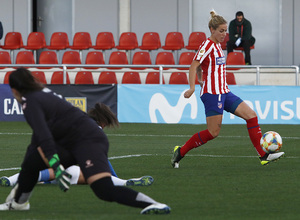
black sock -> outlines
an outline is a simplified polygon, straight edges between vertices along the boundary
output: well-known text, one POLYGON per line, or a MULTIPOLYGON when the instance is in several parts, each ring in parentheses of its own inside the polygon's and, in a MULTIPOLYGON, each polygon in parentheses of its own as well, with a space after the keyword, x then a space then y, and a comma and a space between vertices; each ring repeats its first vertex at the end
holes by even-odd
MULTIPOLYGON (((106 177, 95 181, 90 186, 94 192, 97 197, 103 200, 113 202, 113 201, 122 204, 134 207, 143 208, 144 208, 152 204, 151 202, 145 200, 143 201, 137 201, 136 199, 139 193, 139 192, 133 190, 129 188, 121 186, 114 186, 112 182, 111 177, 106 177)), ((151 197, 150 200, 152 200, 151 197)))

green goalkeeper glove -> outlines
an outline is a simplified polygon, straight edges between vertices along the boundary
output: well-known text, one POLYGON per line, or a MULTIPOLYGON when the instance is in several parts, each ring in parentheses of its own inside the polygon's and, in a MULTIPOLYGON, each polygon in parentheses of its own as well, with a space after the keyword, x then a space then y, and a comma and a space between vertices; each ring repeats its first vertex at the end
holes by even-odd
POLYGON ((65 192, 69 189, 70 185, 70 180, 72 176, 72 175, 65 171, 64 167, 60 164, 60 162, 59 158, 57 154, 54 154, 50 160, 49 159, 49 164, 51 168, 53 168, 56 180, 57 181, 59 186, 61 190, 65 192))

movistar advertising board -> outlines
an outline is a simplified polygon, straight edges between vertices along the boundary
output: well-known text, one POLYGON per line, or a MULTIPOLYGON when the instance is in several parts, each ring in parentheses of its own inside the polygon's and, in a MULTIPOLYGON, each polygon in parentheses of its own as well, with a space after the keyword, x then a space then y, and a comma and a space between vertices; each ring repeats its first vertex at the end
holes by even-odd
MULTIPOLYGON (((183 93, 190 87, 187 85, 124 85, 118 85, 118 117, 120 122, 155 123, 181 123, 202 124, 206 123, 205 116, 204 107, 199 97, 200 91, 200 86, 196 87, 195 93, 188 99, 184 98, 183 93)), ((230 86, 231 91, 240 97, 257 113, 260 124, 300 124, 300 87, 292 86, 230 86)), ((223 124, 238 124, 245 123, 243 120, 225 111, 223 119, 223 124)))

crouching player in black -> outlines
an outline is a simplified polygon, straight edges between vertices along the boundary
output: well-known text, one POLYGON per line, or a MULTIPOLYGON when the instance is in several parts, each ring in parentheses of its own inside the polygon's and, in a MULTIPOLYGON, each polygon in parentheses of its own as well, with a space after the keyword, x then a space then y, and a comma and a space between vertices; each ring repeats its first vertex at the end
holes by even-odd
POLYGON ((6 199, 5 203, 0 205, 0 210, 30 210, 29 199, 38 179, 39 171, 45 169, 49 165, 54 171, 56 179, 62 191, 68 191, 70 184, 70 174, 65 171, 64 167, 68 167, 75 164, 79 165, 86 180, 97 197, 105 201, 116 202, 133 207, 142 208, 141 214, 166 214, 170 212, 170 208, 166 204, 159 203, 146 195, 126 187, 113 185, 107 156, 109 144, 106 136, 102 130, 98 127, 97 123, 86 114, 66 101, 38 82, 34 78, 28 69, 20 68, 10 74, 9 82, 12 92, 17 101, 21 104, 26 120, 31 127, 33 131, 31 142, 27 150, 21 169, 17 184, 12 190, 6 199))

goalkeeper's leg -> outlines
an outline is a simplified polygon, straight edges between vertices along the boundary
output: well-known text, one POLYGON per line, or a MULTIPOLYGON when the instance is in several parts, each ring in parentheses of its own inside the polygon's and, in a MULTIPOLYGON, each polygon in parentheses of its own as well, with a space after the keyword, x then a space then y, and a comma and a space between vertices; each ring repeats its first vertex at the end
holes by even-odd
MULTIPOLYGON (((112 182, 111 177, 104 177, 93 182, 90 186, 98 198, 107 201, 112 202, 116 202, 121 204, 144 209, 150 206, 149 210, 153 212, 151 213, 165 214, 170 212, 170 208, 167 205, 159 203, 148 196, 142 193, 138 192, 126 187, 120 186, 115 186, 112 182)), ((141 213, 144 214, 149 214, 147 213, 141 213)))

